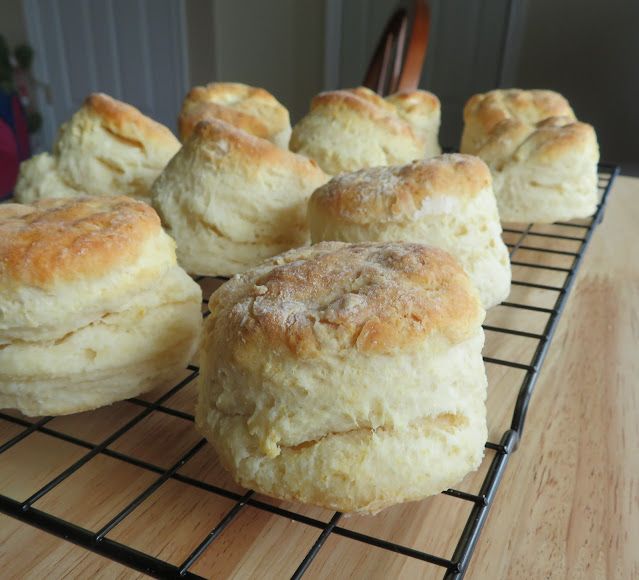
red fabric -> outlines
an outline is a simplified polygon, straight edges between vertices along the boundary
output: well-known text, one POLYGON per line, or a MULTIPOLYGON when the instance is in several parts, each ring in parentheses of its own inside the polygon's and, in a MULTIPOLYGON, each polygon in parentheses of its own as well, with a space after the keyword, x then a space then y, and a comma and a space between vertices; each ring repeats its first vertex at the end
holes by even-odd
POLYGON ((17 179, 19 167, 19 158, 16 140, 13 132, 7 123, 0 119, 0 199, 5 197, 12 193, 17 179))
POLYGON ((30 148, 27 124, 23 108, 20 102, 18 95, 17 94, 12 96, 11 102, 18 153, 20 161, 22 161, 30 157, 30 148))

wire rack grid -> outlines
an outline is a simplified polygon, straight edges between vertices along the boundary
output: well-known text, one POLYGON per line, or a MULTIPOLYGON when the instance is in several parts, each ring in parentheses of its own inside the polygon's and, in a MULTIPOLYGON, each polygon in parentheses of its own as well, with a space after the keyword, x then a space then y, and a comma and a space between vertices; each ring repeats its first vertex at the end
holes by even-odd
MULTIPOLYGON (((420 519, 422 531, 428 528, 428 510, 413 509, 384 516, 396 532, 376 535, 376 525, 343 518, 342 514, 308 510, 294 504, 276 501, 239 488, 219 473, 213 478, 205 468, 189 471, 190 465, 207 463, 205 440, 194 437, 192 408, 193 386, 198 373, 197 366, 189 366, 182 381, 166 391, 126 401, 126 414, 116 405, 101 411, 102 423, 95 415, 83 414, 84 419, 52 418, 29 419, 15 412, 0 412, 0 475, 0 512, 32 525, 141 572, 160 578, 199 578, 212 575, 223 576, 216 563, 224 555, 211 550, 218 543, 226 543, 226 550, 232 550, 229 531, 250 509, 252 517, 244 518, 245 533, 263 513, 285 522, 303 525, 303 535, 291 534, 291 546, 282 550, 286 565, 275 575, 299 578, 322 560, 322 571, 330 570, 332 554, 340 551, 334 538, 351 539, 345 550, 376 548, 430 567, 432 572, 447 579, 463 578, 510 457, 521 440, 528 407, 543 362, 594 229, 602 219, 610 188, 620 169, 612 164, 599 164, 600 203, 593 218, 567 223, 504 229, 504 238, 510 249, 514 288, 508 301, 490 311, 484 327, 488 339, 484 357, 489 377, 489 439, 483 465, 468 485, 444 491, 440 496, 465 507, 459 532, 450 537, 451 552, 443 553, 399 540, 406 518, 420 519), (215 497, 223 503, 209 528, 191 530, 187 540, 167 558, 159 547, 144 545, 144 527, 129 526, 128 543, 116 534, 130 520, 135 520, 152 499, 167 489, 169 482, 179 483, 181 493, 202 496, 200 507, 215 497), (75 520, 60 507, 60 496, 73 503, 64 492, 65 485, 94 465, 100 456, 136 469, 138 486, 125 503, 86 524, 75 520), (158 444, 167 447, 180 440, 179 454, 145 458, 135 438, 143 436, 141 426, 155 419, 189 424, 188 432, 167 430, 169 439, 158 444), (61 461, 48 462, 36 450, 55 441, 73 451, 61 461), (25 446, 36 437, 48 442, 25 446), (521 341, 525 346, 515 346, 512 341, 521 341), (56 502, 46 500, 57 495, 56 502), (22 474, 29 484, 20 481, 22 474), (305 542, 294 543, 302 536, 305 542)), ((222 282, 211 278, 199 278, 206 295, 222 282)), ((418 504, 429 506, 432 497, 418 504)), ((91 504, 82 509, 91 514, 91 504)), ((117 493, 109 487, 105 495, 117 493)), ((253 543, 261 542, 258 532, 253 543)))

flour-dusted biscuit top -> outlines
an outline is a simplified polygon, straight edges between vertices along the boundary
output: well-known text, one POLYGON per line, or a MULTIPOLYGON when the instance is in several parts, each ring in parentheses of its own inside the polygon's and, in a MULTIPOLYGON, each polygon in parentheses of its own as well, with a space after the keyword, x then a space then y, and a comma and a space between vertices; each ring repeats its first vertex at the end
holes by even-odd
POLYGON ((211 297, 201 353, 201 376, 198 388, 197 425, 216 449, 224 465, 240 484, 270 495, 344 511, 375 512, 394 503, 419 499, 454 484, 480 463, 486 435, 485 410, 486 377, 481 356, 484 311, 469 280, 454 258, 444 251, 419 244, 348 244, 333 242, 287 252, 231 279, 211 297))
POLYGON ((309 235, 306 220, 306 208, 311 192, 329 179, 314 162, 219 120, 209 120, 198 123, 190 137, 153 186, 153 202, 169 232, 176 239, 179 262, 192 274, 229 275, 242 271, 268 257, 308 243, 309 235))
POLYGON ((31 205, 8 204, 0 207, 0 408, 16 408, 29 415, 64 414, 91 409, 171 383, 181 374, 197 346, 201 322, 200 312, 201 290, 176 263, 174 242, 162 229, 158 216, 149 205, 123 196, 41 200, 31 205))
POLYGON ((255 136, 269 140, 280 147, 287 148, 291 132, 289 112, 273 95, 266 90, 238 83, 211 83, 205 86, 195 87, 186 95, 178 121, 181 140, 186 140, 199 121, 207 119, 219 119, 239 128, 255 136))
POLYGON ((335 352, 354 349, 360 352, 392 353, 399 349, 410 349, 434 332, 439 332, 455 343, 467 338, 475 332, 483 313, 471 284, 456 260, 444 251, 423 245, 394 243, 353 245, 337 242, 327 242, 289 252, 276 257, 245 274, 235 277, 211 297, 211 312, 223 315, 229 342, 235 342, 235 352, 271 345, 275 349, 283 349, 302 358, 321 356, 323 352, 335 352))
POLYGON ((484 307, 488 308, 501 302, 509 293, 511 272, 507 249, 501 238, 501 227, 489 169, 481 159, 469 155, 449 154, 400 166, 377 167, 339 175, 314 192, 309 203, 308 215, 312 242, 335 240, 349 242, 378 241, 404 241, 424 243, 442 248, 457 258, 478 290, 484 307))
POLYGON ((451 213, 457 198, 472 198, 491 185, 491 174, 486 164, 476 157, 458 154, 448 154, 427 160, 417 161, 400 166, 377 167, 339 175, 314 192, 309 203, 310 214, 322 213, 334 219, 363 224, 407 220, 428 213, 429 206, 439 203, 450 208, 448 212, 442 207, 442 213, 451 213))
POLYGON ((127 195, 148 201, 150 193, 150 186, 181 145, 169 129, 141 113, 138 109, 101 93, 95 93, 88 96, 82 107, 60 129, 51 153, 40 154, 22 163, 16 190, 16 199, 22 203, 29 203, 41 198, 56 197, 71 197, 83 195, 127 195))
POLYGON ((332 175, 369 167, 404 163, 438 153, 437 132, 439 125, 439 111, 432 94, 421 91, 402 96, 397 95, 385 100, 365 87, 321 93, 312 99, 310 112, 294 127, 290 144, 290 149, 316 160, 324 171, 332 175))
POLYGON ((460 151, 479 156, 490 166, 501 219, 506 222, 548 222, 588 217, 597 209, 597 167, 599 153, 596 135, 592 126, 577 121, 570 106, 564 97, 552 91, 511 89, 476 95, 469 100, 464 111, 465 124, 460 151))

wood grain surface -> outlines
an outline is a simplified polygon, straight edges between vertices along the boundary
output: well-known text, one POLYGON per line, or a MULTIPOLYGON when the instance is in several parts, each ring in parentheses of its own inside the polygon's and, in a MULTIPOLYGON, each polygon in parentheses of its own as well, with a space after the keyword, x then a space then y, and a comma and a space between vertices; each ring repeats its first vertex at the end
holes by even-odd
POLYGON ((597 229, 537 385, 520 449, 513 455, 466 577, 473 579, 506 578, 639 579, 639 258, 639 180, 623 177, 617 181, 602 225, 597 229))
MULTIPOLYGON (((521 447, 511 458, 467 575, 471 579, 551 578, 616 579, 639 578, 639 282, 639 180, 620 177, 612 193, 605 219, 596 232, 548 354, 532 402, 521 447)), ((320 533, 320 529, 247 505, 192 566, 191 572, 210 578, 289 578, 320 533)), ((234 505, 235 501, 170 478, 106 536, 179 566, 234 505)), ((96 532, 155 481, 159 474, 100 453, 33 505, 96 532)), ((0 578, 138 578, 139 573, 5 516, 0 516, 0 578)), ((374 517, 357 516, 341 519, 342 527, 450 558, 471 507, 470 503, 441 494, 423 501, 392 508, 374 517)), ((332 534, 308 571, 307 578, 442 578, 442 568, 332 534)), ((87 449, 42 433, 32 433, 0 456, 0 493, 23 500, 85 454, 87 449)), ((154 410, 108 448, 162 468, 173 464, 199 440, 189 420, 154 410)), ((145 409, 141 404, 123 402, 98 411, 53 419, 47 427, 97 444, 145 409)), ((509 424, 523 371, 487 363, 489 378, 488 414, 490 439, 497 441, 509 424)), ((202 447, 178 472, 240 495, 244 493, 222 470, 209 446, 202 447)), ((528 364, 534 352, 536 340, 487 331, 486 355, 528 364)), ((499 306, 489 313, 487 324, 542 333, 549 315, 499 306)), ((552 307, 557 292, 514 286, 509 301, 552 307)), ((514 279, 561 285, 566 273, 514 266, 514 279)), ((513 259, 561 267, 570 265, 570 257, 520 248, 513 259)), ((259 500, 326 522, 331 512, 257 496, 259 500)), ((166 401, 165 406, 190 414, 195 395, 192 383, 166 401)), ((494 453, 488 450, 481 468, 455 488, 476 493, 494 453)), ((14 437, 22 428, 0 419, 0 444, 14 437)), ((526 243, 538 248, 549 247, 550 239, 531 235, 526 243)), ((578 242, 554 240, 551 247, 574 251, 578 242)), ((142 398, 152 402, 163 393, 153 391, 142 398)))

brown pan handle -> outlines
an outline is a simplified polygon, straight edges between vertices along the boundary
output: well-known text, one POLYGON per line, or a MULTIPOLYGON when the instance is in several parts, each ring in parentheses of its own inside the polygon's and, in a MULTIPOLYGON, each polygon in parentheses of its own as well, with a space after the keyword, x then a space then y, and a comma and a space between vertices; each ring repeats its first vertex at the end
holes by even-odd
POLYGON ((411 33, 402 68, 397 85, 391 87, 391 92, 414 90, 418 88, 428 47, 430 31, 431 13, 430 8, 426 0, 415 0, 414 6, 415 11, 411 33))
POLYGON ((380 39, 366 73, 363 85, 382 95, 405 90, 413 90, 418 87, 428 44, 430 25, 430 8, 425 0, 415 0, 413 8, 414 15, 407 48, 406 44, 408 24, 408 15, 405 8, 397 9, 388 22, 380 39))

